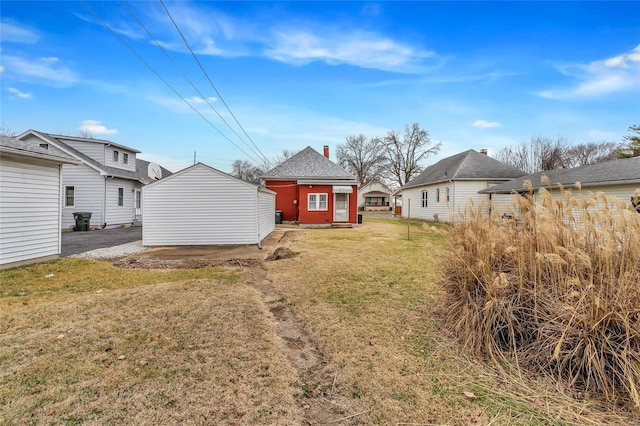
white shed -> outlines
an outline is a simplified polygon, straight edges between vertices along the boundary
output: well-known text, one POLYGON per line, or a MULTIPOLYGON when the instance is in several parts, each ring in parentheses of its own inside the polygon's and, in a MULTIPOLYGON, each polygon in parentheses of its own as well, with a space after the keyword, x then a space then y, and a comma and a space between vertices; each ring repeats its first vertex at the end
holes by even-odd
POLYGON ((143 246, 180 245, 221 245, 260 244, 275 228, 275 192, 237 178, 202 163, 198 163, 161 180, 143 187, 143 246))
POLYGON ((34 143, 0 135, 0 269, 56 258, 61 254, 61 170, 62 164, 79 164, 79 161, 73 159, 45 143, 34 143))

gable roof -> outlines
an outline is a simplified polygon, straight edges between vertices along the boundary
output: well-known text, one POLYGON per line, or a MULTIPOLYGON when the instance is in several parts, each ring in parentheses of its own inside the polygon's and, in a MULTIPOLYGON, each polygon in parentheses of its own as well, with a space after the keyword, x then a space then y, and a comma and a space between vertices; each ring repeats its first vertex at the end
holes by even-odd
POLYGON ((525 182, 530 181, 534 190, 543 187, 556 187, 560 184, 565 187, 574 187, 577 181, 583 187, 598 186, 603 185, 626 184, 640 183, 640 157, 634 157, 634 158, 622 159, 610 161, 568 169, 561 169, 544 171, 520 177, 498 185, 479 191, 481 193, 510 193, 514 191, 523 191, 525 188, 525 182), (551 185, 542 184, 542 176, 548 176, 551 185))
POLYGON ((52 134, 41 132, 37 133, 45 134, 53 138, 60 140, 66 140, 84 142, 99 144, 103 144, 108 146, 112 146, 135 153, 141 153, 141 151, 135 149, 130 147, 113 142, 108 140, 92 138, 88 138, 72 136, 52 134))
POLYGON ((434 184, 451 180, 505 180, 520 177, 525 173, 522 171, 478 152, 472 149, 461 153, 445 158, 428 167, 419 175, 404 185, 401 189, 405 189, 414 187, 434 184))
POLYGON ((327 179, 356 180, 356 178, 341 167, 308 146, 279 165, 260 176, 263 180, 272 178, 281 179, 285 178, 292 179, 304 178, 327 179))
POLYGON ((43 147, 36 143, 23 141, 16 138, 3 135, 0 135, 0 154, 15 155, 23 157, 27 157, 59 163, 80 164, 80 162, 56 148, 50 149, 43 147))
MULTIPOLYGON (((136 153, 140 153, 140 151, 104 140, 100 140, 53 135, 43 132, 36 131, 31 129, 18 136, 20 138, 31 134, 55 146, 70 156, 79 160, 97 171, 104 176, 110 176, 138 181, 142 183, 147 183, 153 180, 148 175, 148 168, 149 162, 140 159, 136 159, 136 171, 125 170, 118 168, 104 165, 62 141, 61 139, 67 139, 94 142, 105 143, 136 153)), ((163 178, 172 174, 171 172, 161 166, 163 178)))
POLYGON ((203 169, 227 178, 231 180, 239 183, 246 186, 254 188, 261 192, 265 192, 271 194, 277 194, 273 191, 252 182, 247 181, 219 170, 204 163, 199 162, 172 174, 166 179, 162 179, 149 184, 144 187, 151 187, 169 181, 189 172, 196 169, 203 169))

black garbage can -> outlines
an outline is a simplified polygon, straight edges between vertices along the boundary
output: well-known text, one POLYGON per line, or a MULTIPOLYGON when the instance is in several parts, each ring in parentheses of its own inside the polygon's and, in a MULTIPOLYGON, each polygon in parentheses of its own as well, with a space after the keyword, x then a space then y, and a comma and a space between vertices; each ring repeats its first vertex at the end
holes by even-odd
POLYGON ((278 224, 282 224, 282 211, 280 210, 276 210, 275 213, 275 223, 278 224))
POLYGON ((73 229, 75 231, 89 231, 90 225, 90 220, 92 213, 90 212, 74 212, 75 226, 73 229))
POLYGON ((358 224, 362 224, 363 216, 362 214, 358 214, 357 217, 357 222, 358 224))

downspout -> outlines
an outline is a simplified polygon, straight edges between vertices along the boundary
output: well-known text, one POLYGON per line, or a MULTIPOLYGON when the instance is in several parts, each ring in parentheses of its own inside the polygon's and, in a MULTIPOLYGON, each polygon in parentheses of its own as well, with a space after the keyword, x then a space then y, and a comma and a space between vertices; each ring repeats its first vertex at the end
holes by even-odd
POLYGON ((104 176, 104 181, 103 204, 103 214, 102 212, 103 218, 103 222, 102 229, 106 228, 107 224, 106 222, 107 202, 107 180, 108 176, 104 176))
POLYGON ((64 191, 62 177, 62 164, 59 164, 58 167, 59 190, 58 211, 58 254, 61 255, 61 243, 62 215, 63 197, 67 196, 64 191))

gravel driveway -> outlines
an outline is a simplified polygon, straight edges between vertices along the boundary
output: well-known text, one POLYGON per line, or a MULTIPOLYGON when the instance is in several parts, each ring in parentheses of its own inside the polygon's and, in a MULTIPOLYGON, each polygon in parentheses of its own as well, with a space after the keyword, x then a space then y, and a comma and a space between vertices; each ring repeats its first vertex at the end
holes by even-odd
MULTIPOLYGON (((142 250, 142 227, 130 227, 128 228, 119 228, 90 231, 66 232, 62 234, 62 239, 61 256, 66 257, 91 252, 98 249, 102 252, 108 255, 110 250, 116 254, 107 257, 117 257, 121 256, 116 252, 123 251, 122 255, 130 254, 142 250)), ((76 257, 102 257, 100 256, 73 256, 76 257)))

